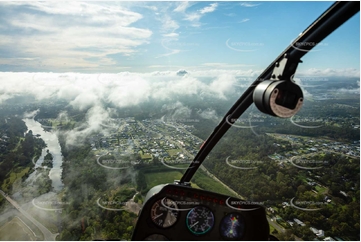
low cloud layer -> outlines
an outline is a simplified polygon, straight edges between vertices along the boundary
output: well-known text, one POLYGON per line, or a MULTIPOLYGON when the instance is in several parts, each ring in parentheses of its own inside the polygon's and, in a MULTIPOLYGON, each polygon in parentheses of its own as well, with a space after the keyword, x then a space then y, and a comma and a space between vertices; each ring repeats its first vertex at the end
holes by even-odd
MULTIPOLYGON (((69 106, 80 111, 86 111, 85 122, 66 133, 69 143, 75 144, 84 140, 87 135, 104 130, 104 124, 111 118, 116 116, 116 109, 136 107, 140 105, 156 102, 163 103, 159 111, 163 113, 167 119, 185 119, 191 117, 192 109, 202 118, 216 120, 220 118, 216 110, 203 104, 209 100, 219 102, 236 100, 245 88, 249 86, 256 74, 239 71, 214 70, 208 72, 200 70, 196 71, 185 70, 186 75, 178 75, 176 71, 141 73, 122 72, 115 74, 91 74, 69 73, 22 73, 0 72, 0 104, 12 97, 29 95, 40 101, 55 101, 59 99, 66 100, 69 106), (202 103, 203 107, 199 109, 190 106, 190 101, 202 103)), ((310 82, 311 78, 299 77, 295 81, 306 88, 310 82)), ((339 91, 345 93, 359 93, 359 88, 345 89, 339 91)), ((58 118, 65 121, 69 119, 67 112, 61 112, 58 118)), ((306 99, 312 97, 312 90, 303 88, 306 99)), ((32 117, 38 110, 25 116, 32 117)))
MULTIPOLYGON (((76 126, 73 130, 65 132, 68 144, 74 144, 81 143, 89 134, 102 131, 106 132, 107 127, 101 126, 117 113, 113 108, 129 108, 152 102, 161 102, 165 103, 159 111, 165 113, 167 119, 176 120, 189 118, 192 112, 192 108, 183 103, 180 99, 199 101, 204 99, 227 100, 233 95, 237 80, 233 73, 227 74, 222 73, 217 75, 207 74, 201 71, 181 76, 174 72, 131 73, 125 72, 113 74, 46 73, 0 73, 0 82, 4 84, 0 86, 1 101, 3 102, 12 97, 27 95, 33 96, 37 101, 55 101, 59 99, 66 100, 69 106, 80 111, 86 111, 85 122, 76 126)), ((61 120, 69 120, 67 112, 63 112, 57 117, 61 120)), ((200 116, 215 116, 215 114, 204 111, 200 116)), ((34 117, 38 110, 26 115, 26 117, 34 117)))

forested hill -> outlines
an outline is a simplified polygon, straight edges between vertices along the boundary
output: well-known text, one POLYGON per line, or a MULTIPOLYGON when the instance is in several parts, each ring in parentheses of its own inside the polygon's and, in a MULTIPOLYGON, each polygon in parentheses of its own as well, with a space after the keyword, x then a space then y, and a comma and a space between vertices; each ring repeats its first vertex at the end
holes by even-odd
POLYGON ((359 176, 360 172, 359 165, 359 158, 348 156, 334 152, 325 152, 321 149, 317 152, 312 153, 305 149, 304 151, 309 153, 301 155, 302 150, 292 146, 290 142, 280 140, 268 135, 256 135, 250 130, 233 128, 218 144, 203 164, 216 176, 249 201, 263 204, 274 209, 276 215, 284 221, 284 227, 289 227, 287 221, 293 221, 294 218, 298 218, 307 224, 308 229, 291 227, 295 235, 306 240, 312 240, 314 235, 309 228, 314 227, 325 231, 326 236, 331 236, 345 238, 352 240, 359 240, 359 216, 360 212, 359 205, 359 176), (296 209, 290 205, 285 207, 284 203, 289 204, 292 199, 314 203, 320 202, 325 205, 320 209, 311 213, 296 209), (304 157, 304 166, 313 166, 309 163, 322 164, 322 169, 301 169, 292 165, 289 161, 292 157, 292 152, 297 157, 304 157), (281 157, 281 154, 289 154, 280 159, 270 159, 274 157, 281 157), (331 202, 324 202, 327 197, 331 202), (243 169, 245 167, 251 169, 243 169))
POLYGON ((62 201, 67 204, 61 215, 62 219, 63 229, 59 236, 59 240, 130 240, 136 219, 136 215, 123 209, 122 204, 132 198, 135 193, 132 183, 132 174, 125 170, 116 170, 104 169, 98 165, 96 156, 90 152, 90 145, 85 145, 74 147, 67 147, 65 144, 65 138, 60 135, 59 140, 64 158, 67 162, 63 162, 63 171, 62 176, 65 189, 62 197, 62 201), (99 204, 105 207, 113 206, 109 210, 102 208, 99 204), (119 210, 110 210, 115 208, 119 210))

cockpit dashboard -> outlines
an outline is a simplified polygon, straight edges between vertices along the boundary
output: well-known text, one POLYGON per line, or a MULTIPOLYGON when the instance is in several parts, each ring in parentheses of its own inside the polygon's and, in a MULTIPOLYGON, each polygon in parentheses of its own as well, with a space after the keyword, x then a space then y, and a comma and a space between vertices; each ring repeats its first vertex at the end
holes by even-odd
POLYGON ((269 240, 269 228, 264 207, 256 204, 241 200, 237 198, 223 195, 182 185, 174 184, 158 185, 151 189, 148 193, 143 207, 139 214, 137 224, 133 233, 132 240, 202 240, 269 240))

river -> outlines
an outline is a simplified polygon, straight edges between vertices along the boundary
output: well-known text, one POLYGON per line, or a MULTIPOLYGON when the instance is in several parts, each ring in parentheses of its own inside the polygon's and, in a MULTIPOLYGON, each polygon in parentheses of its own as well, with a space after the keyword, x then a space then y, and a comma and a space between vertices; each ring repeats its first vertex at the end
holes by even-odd
MULTIPOLYGON (((28 130, 32 130, 33 135, 39 135, 43 139, 47 146, 43 149, 40 158, 36 161, 32 160, 35 164, 35 167, 41 167, 44 160, 45 155, 47 154, 47 149, 52 154, 53 158, 53 167, 47 169, 50 169, 49 176, 52 182, 53 192, 60 192, 64 186, 61 178, 63 157, 61 152, 61 148, 56 133, 53 131, 45 131, 41 126, 41 124, 33 119, 25 118, 23 120, 27 126, 28 130)), ((36 178, 36 170, 30 174, 26 181, 30 183, 36 178)))

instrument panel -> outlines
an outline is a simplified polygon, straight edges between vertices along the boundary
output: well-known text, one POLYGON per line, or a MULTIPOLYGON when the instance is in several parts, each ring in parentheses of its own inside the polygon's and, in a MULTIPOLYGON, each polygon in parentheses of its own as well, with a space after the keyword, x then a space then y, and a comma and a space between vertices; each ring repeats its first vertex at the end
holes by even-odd
POLYGON ((265 210, 262 206, 251 204, 239 199, 211 192, 175 184, 158 185, 151 189, 148 193, 141 211, 135 228, 133 232, 132 240, 228 240, 269 240, 269 225, 266 218, 265 210))

